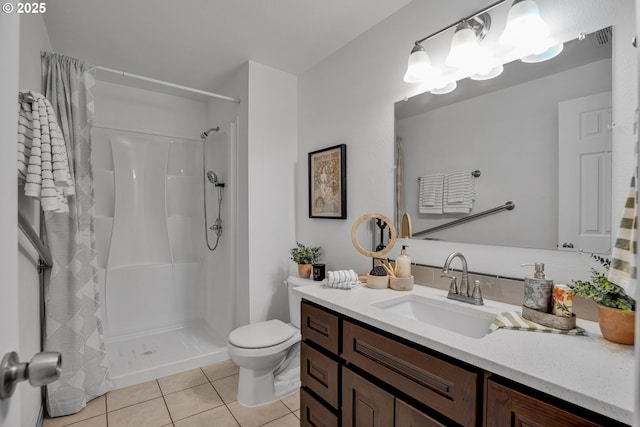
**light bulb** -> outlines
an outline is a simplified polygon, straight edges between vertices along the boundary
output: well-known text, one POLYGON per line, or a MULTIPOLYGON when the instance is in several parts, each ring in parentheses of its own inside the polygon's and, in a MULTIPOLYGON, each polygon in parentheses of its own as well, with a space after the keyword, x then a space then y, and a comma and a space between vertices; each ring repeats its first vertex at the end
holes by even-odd
POLYGON ((432 66, 429 56, 424 47, 417 43, 412 50, 409 58, 406 72, 404 76, 404 81, 410 83, 421 82, 431 77, 439 75, 439 70, 432 66))

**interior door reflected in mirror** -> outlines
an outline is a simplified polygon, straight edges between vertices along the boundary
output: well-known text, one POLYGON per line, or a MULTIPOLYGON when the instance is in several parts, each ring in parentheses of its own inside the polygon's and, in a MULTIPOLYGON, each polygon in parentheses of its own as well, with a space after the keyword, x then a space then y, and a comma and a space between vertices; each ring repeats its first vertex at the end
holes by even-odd
POLYGON ((503 74, 491 80, 482 81, 462 80, 455 91, 446 95, 422 94, 395 104, 396 166, 402 173, 396 181, 397 219, 408 213, 412 223, 413 238, 516 247, 609 253, 611 243, 612 67, 612 28, 611 27, 565 43, 563 53, 548 61, 534 64, 515 61, 505 65, 503 74), (437 178, 435 197, 442 197, 445 205, 459 195, 455 187, 447 186, 447 178, 459 172, 481 170, 481 175, 473 180, 474 192, 467 211, 433 208, 432 188, 427 198, 419 180, 442 176, 442 185, 437 178), (506 200, 512 202, 516 209, 507 209, 424 234, 420 232, 504 205, 506 200))

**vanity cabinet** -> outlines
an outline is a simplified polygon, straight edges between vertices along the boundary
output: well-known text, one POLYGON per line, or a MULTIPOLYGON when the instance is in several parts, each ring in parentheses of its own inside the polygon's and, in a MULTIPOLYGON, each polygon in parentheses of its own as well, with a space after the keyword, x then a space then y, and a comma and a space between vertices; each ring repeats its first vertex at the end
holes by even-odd
POLYGON ((302 426, 352 427, 381 426, 413 427, 472 426, 495 427, 518 426, 542 427, 549 426, 623 426, 623 424, 500 377, 488 372, 331 311, 303 299, 301 309, 302 316, 301 373, 301 404, 300 421, 302 426))

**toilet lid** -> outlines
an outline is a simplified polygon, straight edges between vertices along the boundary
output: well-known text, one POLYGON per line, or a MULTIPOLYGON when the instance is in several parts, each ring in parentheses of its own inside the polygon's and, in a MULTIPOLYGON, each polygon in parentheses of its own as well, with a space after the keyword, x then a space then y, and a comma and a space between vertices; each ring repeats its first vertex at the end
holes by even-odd
POLYGON ((233 345, 244 348, 261 348, 273 346, 281 343, 292 337, 296 331, 295 328, 279 320, 275 319, 267 321, 255 323, 243 326, 232 331, 229 336, 229 342, 233 345))

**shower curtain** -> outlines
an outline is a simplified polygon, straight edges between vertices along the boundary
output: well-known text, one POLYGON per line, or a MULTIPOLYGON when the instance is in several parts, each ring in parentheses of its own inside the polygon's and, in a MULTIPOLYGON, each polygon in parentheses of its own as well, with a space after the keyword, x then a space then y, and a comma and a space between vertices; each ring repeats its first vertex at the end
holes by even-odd
POLYGON ((79 412, 88 401, 105 393, 111 388, 109 366, 103 341, 94 228, 95 207, 93 173, 90 161, 91 153, 91 129, 94 108, 92 89, 95 83, 95 68, 72 58, 56 54, 42 52, 42 91, 53 105, 66 145, 71 172, 75 185, 76 195, 70 200, 68 213, 44 213, 46 234, 54 264, 45 281, 45 322, 44 351, 59 351, 62 355, 62 374, 59 380, 47 386, 47 409, 50 416, 61 416, 79 412))

